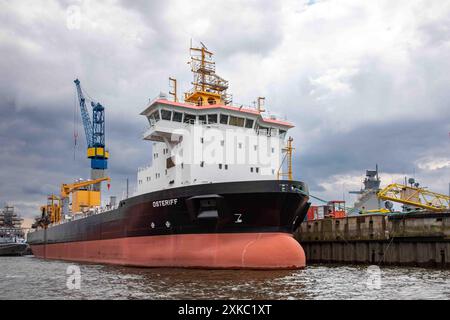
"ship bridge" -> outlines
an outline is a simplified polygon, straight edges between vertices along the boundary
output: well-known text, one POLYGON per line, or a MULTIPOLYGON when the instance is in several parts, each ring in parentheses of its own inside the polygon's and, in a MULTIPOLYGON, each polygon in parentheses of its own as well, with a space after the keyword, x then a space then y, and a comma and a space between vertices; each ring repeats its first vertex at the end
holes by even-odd
POLYGON ((149 126, 143 134, 143 138, 146 140, 162 142, 173 139, 179 129, 190 125, 225 126, 252 129, 258 134, 270 136, 277 136, 284 138, 288 129, 294 127, 293 124, 285 120, 281 120, 274 116, 269 116, 265 117, 263 113, 256 109, 238 107, 227 105, 213 105, 199 106, 188 103, 182 103, 168 100, 164 98, 158 98, 151 102, 150 105, 140 114, 147 117, 149 122, 149 126))

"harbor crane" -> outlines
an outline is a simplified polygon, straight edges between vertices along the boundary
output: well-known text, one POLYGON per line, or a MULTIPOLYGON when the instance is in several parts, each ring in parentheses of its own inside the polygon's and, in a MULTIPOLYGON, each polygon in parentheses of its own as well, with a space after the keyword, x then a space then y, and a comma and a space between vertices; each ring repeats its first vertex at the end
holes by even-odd
POLYGON ((98 102, 91 101, 92 111, 92 122, 86 104, 86 99, 82 90, 79 79, 74 80, 78 97, 82 120, 87 143, 87 156, 90 160, 91 168, 91 180, 77 182, 69 184, 61 184, 60 195, 50 195, 47 199, 47 204, 41 207, 41 217, 38 218, 35 224, 37 226, 45 226, 51 223, 57 223, 63 219, 69 213, 70 195, 72 195, 72 214, 82 213, 87 209, 93 208, 101 205, 101 182, 106 181, 110 182, 110 178, 106 176, 107 165, 109 156, 108 152, 105 148, 105 108, 98 102))
MULTIPOLYGON (((107 168, 109 153, 105 148, 105 109, 100 103, 91 101, 92 111, 92 123, 86 106, 86 99, 83 93, 79 79, 75 79, 74 82, 76 86, 82 119, 84 129, 87 143, 87 156, 91 161, 91 179, 96 179, 105 177, 105 172, 107 168)), ((100 186, 98 183, 95 187, 96 190, 100 190, 100 186)))
POLYGON ((415 186, 409 186, 395 183, 389 185, 377 193, 377 196, 383 200, 388 200, 419 208, 430 210, 436 212, 448 210, 450 209, 450 197, 445 195, 434 192, 415 186))

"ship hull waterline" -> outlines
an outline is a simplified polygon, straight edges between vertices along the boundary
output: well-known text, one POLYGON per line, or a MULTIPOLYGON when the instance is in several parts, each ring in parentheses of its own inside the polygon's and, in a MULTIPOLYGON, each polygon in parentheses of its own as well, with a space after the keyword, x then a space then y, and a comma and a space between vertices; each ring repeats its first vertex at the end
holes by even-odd
POLYGON ((234 233, 230 234, 196 234, 137 237, 39 245, 33 245, 32 250, 35 256, 40 258, 95 263, 140 267, 168 267, 191 268, 218 269, 298 269, 306 267, 306 260, 304 250, 300 245, 290 234, 282 233, 234 233))
POLYGON ((28 241, 35 256, 40 258, 141 267, 170 267, 220 269, 293 269, 304 268, 306 264, 305 253, 301 246, 292 236, 293 231, 303 219, 309 206, 306 185, 297 181, 246 181, 201 185, 176 188, 148 193, 121 201, 117 209, 89 216, 39 230, 28 235, 28 241))

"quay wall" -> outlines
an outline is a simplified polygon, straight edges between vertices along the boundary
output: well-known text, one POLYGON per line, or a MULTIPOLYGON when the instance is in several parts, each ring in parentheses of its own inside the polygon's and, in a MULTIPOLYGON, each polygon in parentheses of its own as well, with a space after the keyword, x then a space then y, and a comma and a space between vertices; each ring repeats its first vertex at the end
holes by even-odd
POLYGON ((305 251, 307 263, 318 263, 373 264, 383 265, 416 266, 450 268, 450 211, 435 213, 431 212, 417 213, 395 214, 386 215, 382 214, 361 215, 335 219, 326 219, 307 221, 303 222, 294 234, 295 238, 300 242, 305 251))

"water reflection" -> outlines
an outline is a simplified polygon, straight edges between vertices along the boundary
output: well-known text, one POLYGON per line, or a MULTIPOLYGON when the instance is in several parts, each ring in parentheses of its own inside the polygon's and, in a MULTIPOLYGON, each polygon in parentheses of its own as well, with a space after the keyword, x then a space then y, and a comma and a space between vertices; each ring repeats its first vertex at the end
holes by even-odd
POLYGON ((380 272, 380 285, 378 290, 368 286, 368 275, 367 266, 332 266, 324 265, 310 266, 303 270, 267 271, 172 269, 161 268, 155 269, 88 264, 79 264, 81 272, 81 290, 69 290, 66 285, 67 277, 66 270, 71 263, 60 261, 48 261, 31 257, 1 257, 0 262, 0 299, 7 299, 450 299, 450 271, 416 268, 407 268, 381 267, 380 272))

